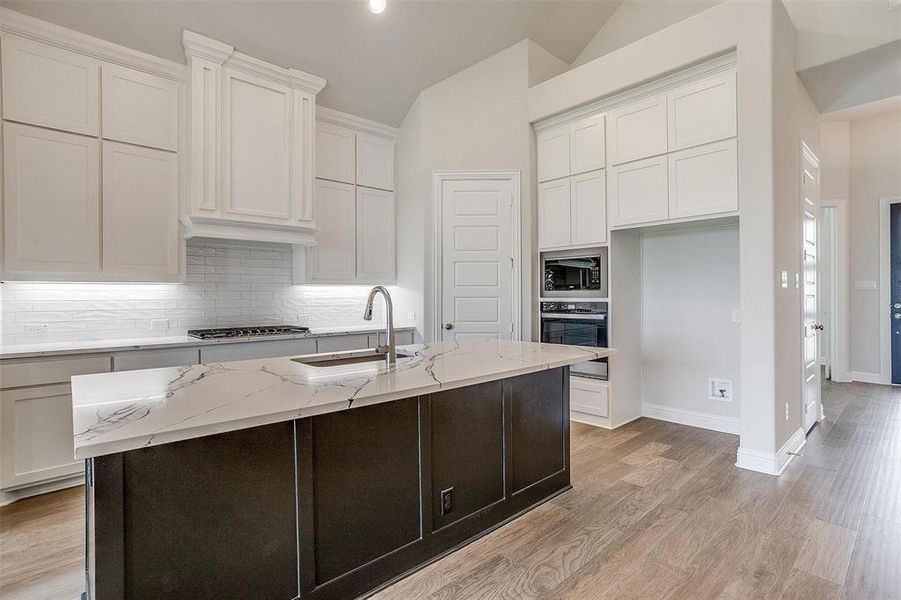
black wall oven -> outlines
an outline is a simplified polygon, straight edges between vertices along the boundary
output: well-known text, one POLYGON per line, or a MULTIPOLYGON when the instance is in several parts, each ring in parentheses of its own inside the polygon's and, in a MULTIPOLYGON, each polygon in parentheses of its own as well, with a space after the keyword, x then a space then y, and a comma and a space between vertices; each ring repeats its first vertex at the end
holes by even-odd
MULTIPOLYGON (((541 342, 549 343, 608 348, 608 311, 606 302, 579 301, 565 302, 541 301, 541 342)), ((608 363, 606 358, 572 365, 570 369, 571 374, 581 376, 608 380, 608 363)))

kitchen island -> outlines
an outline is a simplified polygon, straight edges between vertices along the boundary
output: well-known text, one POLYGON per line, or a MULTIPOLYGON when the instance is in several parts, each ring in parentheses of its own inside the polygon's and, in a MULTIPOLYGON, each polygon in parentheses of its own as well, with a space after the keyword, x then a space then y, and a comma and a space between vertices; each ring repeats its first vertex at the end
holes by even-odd
POLYGON ((569 488, 568 365, 610 355, 607 349, 476 339, 400 347, 395 368, 373 360, 334 365, 304 356, 73 377, 75 454, 87 461, 88 596, 93 598, 156 597, 348 598, 365 595, 494 528, 569 488))

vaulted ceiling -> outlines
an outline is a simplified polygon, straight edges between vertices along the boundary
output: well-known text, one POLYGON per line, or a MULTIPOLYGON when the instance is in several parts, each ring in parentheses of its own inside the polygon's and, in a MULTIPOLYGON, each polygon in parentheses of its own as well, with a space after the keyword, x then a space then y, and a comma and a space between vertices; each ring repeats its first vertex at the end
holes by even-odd
POLYGON ((419 91, 527 37, 570 64, 617 7, 622 0, 506 0, 488 1, 388 0, 388 9, 381 15, 369 14, 365 0, 300 1, 242 0, 216 1, 114 0, 0 0, 0 5, 60 25, 171 60, 185 62, 180 37, 183 28, 221 40, 246 53, 283 66, 294 67, 326 78, 329 82, 319 97, 320 104, 388 124, 398 126, 419 91))

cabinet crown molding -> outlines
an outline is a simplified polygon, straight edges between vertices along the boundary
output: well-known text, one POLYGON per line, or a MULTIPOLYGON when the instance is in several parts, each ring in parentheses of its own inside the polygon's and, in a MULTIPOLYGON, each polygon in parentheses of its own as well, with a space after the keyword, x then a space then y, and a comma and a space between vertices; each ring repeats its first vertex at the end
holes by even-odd
POLYGON ((367 133, 393 140, 397 139, 399 135, 399 129, 391 126, 386 125, 367 119, 318 105, 316 107, 316 121, 328 123, 348 128, 360 132, 367 133))
POLYGON ((236 69, 313 94, 318 94, 326 85, 325 79, 298 69, 282 67, 240 52, 235 51, 234 47, 225 43, 188 30, 183 30, 182 39, 186 57, 189 61, 193 58, 202 58, 219 64, 223 66, 236 69))
POLYGON ((190 76, 185 65, 148 54, 16 12, 0 6, 0 32, 20 36, 85 55, 95 59, 117 64, 181 82, 186 82, 190 76))

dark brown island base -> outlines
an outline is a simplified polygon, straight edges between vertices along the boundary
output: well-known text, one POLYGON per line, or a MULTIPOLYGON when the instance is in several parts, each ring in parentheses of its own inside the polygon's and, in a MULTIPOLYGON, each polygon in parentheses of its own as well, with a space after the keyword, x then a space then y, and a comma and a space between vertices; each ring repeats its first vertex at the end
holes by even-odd
POLYGON ((570 488, 569 441, 569 367, 563 367, 430 394, 87 459, 88 597, 100 600, 128 598, 207 598, 342 599, 365 596, 418 569, 570 488))

